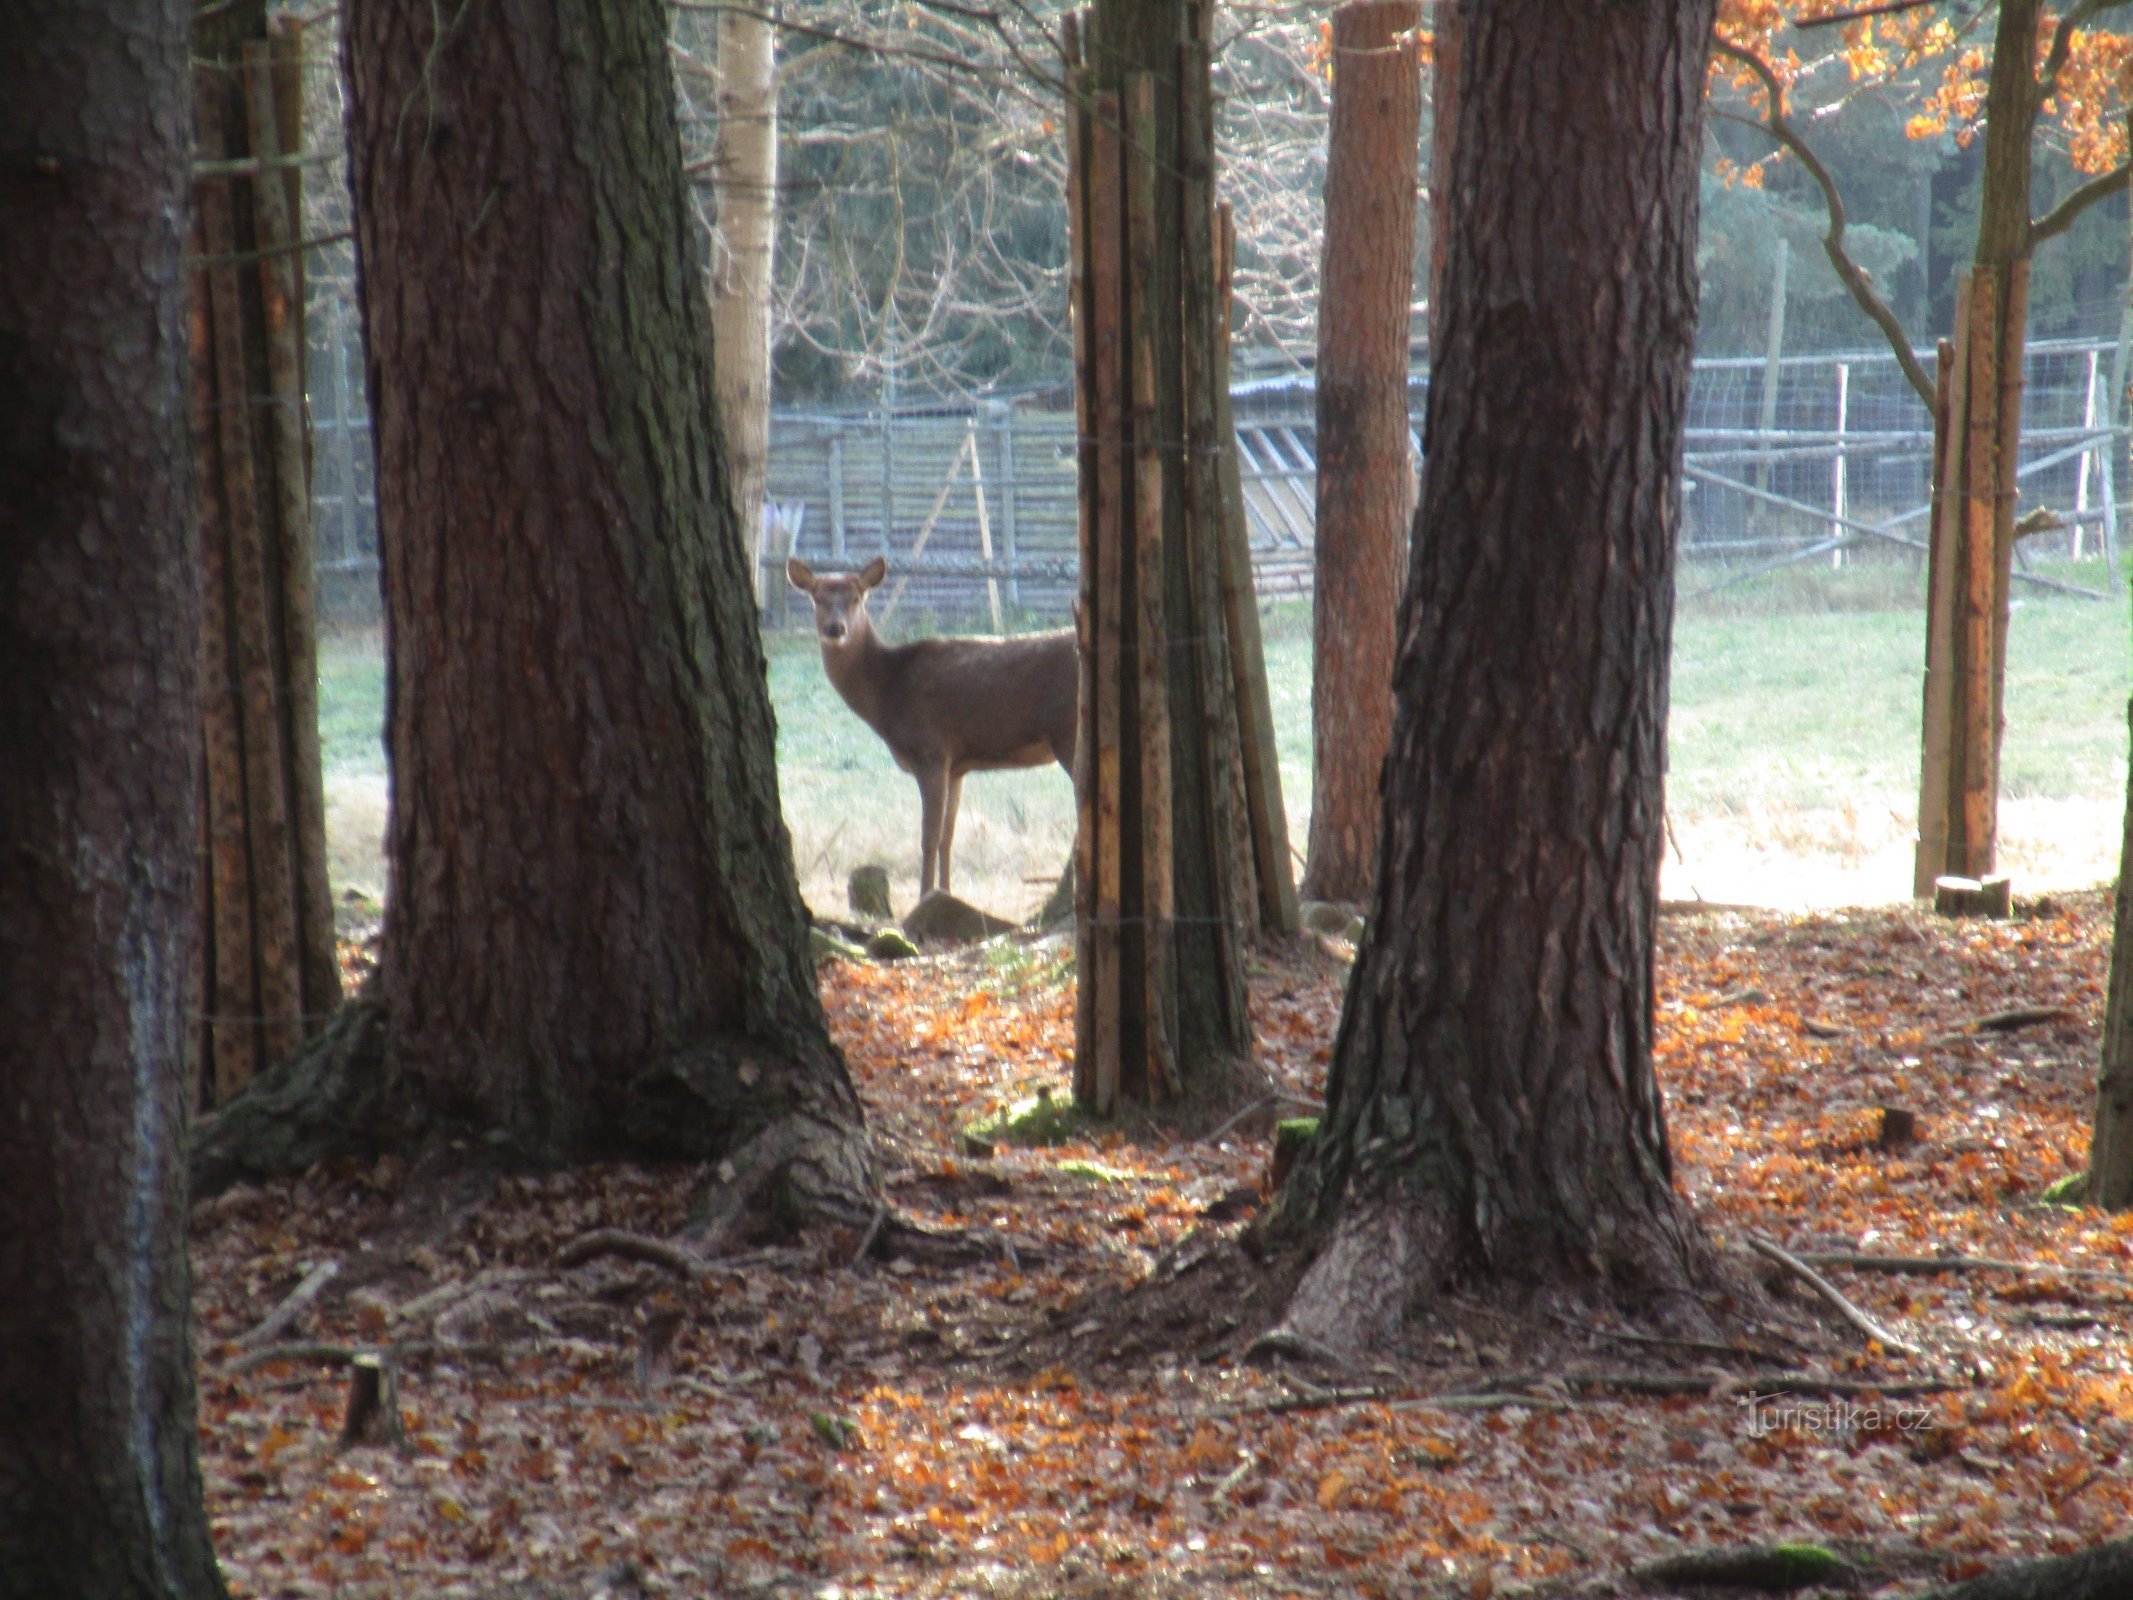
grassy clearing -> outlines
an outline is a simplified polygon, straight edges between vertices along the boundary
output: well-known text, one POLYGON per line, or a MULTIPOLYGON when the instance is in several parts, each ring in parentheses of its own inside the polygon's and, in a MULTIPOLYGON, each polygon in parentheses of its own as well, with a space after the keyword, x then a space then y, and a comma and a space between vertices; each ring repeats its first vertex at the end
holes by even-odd
MULTIPOLYGON (((1902 601, 1916 586, 1899 568, 1796 569, 1700 599, 1692 572, 1675 631, 1666 893, 1784 905, 1884 902, 1907 894, 1916 799, 1922 612, 1902 601)), ((2023 890, 2092 885, 2114 874, 2125 785, 2129 642, 2127 604, 2034 593, 2018 596, 2011 626, 2002 816, 2004 860, 2023 890)), ((811 636, 794 631, 769 638, 769 684, 778 719, 781 792, 804 892, 814 906, 841 909, 849 870, 872 861, 888 866, 899 911, 916 895, 918 809, 917 788, 827 684, 811 636)), ((1058 767, 976 775, 967 782, 954 855, 958 892, 1007 916, 1033 912, 1070 854, 1074 821, 1070 785, 1058 767)), ((322 726, 335 880, 381 890, 385 784, 381 743, 382 673, 375 633, 331 637, 321 655, 322 726)), ((1309 608, 1284 602, 1264 614, 1272 697, 1294 846, 1306 840, 1311 779, 1309 608)), ((2093 586, 2097 566, 2056 574, 2093 586)))

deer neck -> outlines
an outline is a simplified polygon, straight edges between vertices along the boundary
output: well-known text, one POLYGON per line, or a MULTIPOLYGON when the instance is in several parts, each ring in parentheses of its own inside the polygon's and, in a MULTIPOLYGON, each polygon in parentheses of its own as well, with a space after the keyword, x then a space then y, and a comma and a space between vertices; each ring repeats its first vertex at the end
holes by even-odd
POLYGON ((869 724, 878 727, 885 708, 882 674, 888 649, 862 617, 848 629, 845 639, 836 643, 822 641, 821 652, 827 676, 845 702, 869 724))

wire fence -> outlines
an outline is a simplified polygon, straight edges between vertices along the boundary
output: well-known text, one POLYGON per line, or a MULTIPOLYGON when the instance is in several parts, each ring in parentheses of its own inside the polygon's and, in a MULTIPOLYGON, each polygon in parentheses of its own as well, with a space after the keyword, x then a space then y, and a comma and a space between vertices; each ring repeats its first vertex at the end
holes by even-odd
MULTIPOLYGON (((898 603, 955 625, 1044 626, 1064 620, 1072 599, 1077 544, 1076 441, 1073 415, 1056 393, 953 409, 775 413, 758 582, 766 620, 779 625, 802 616, 782 576, 788 555, 833 569, 884 554, 907 583, 898 603)), ((1931 417, 1886 350, 1804 356, 1700 359, 1694 369, 1686 450, 1682 555, 1707 581, 1805 559, 1852 560, 1922 553, 1930 496, 1931 417)), ((2128 480, 2124 342, 2107 339, 2037 341, 2027 352, 2019 510, 2050 508, 2064 525, 2048 542, 2115 573, 2121 488, 2128 480)), ((1261 596, 1307 594, 1311 583, 1317 441, 1309 376, 1298 374, 1236 385, 1237 441, 1261 596)), ((350 596, 375 595, 376 546, 367 416, 345 341, 312 366, 313 486, 321 580, 350 596)), ((1411 385, 1418 464, 1424 378, 1411 385)))

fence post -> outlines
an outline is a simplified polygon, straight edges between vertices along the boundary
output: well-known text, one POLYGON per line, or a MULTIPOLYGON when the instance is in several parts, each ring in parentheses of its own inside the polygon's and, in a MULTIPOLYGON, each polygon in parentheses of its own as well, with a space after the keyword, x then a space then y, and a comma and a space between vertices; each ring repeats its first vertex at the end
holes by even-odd
MULTIPOLYGON (((1789 258, 1789 246, 1782 237, 1778 240, 1773 265, 1773 284, 1768 322, 1758 429, 1767 436, 1775 429, 1781 370, 1780 365, 1784 336, 1789 258)), ((1766 450, 1758 460, 1755 478, 1756 488, 1767 491, 1769 487, 1771 460, 1766 450)))
MULTIPOLYGON (((2089 508, 2089 488, 2092 469, 2100 469, 2103 458, 2103 447, 2092 445, 2078 458, 2076 495, 2070 537, 2070 556, 2079 560, 2083 554, 2084 536, 2083 519, 2089 508)), ((2087 354, 2082 426, 2085 432, 2094 429, 2096 416, 2100 360, 2100 350, 2092 347, 2087 354)))
POLYGON ((1006 401, 989 401, 986 406, 992 425, 997 431, 997 466, 995 474, 1001 509, 1001 530, 1004 558, 1011 570, 1008 585, 1009 605, 1019 610, 1022 604, 1019 576, 1019 554, 1017 524, 1017 497, 1013 410, 1006 401))
POLYGON ((828 453, 828 484, 830 531, 830 553, 832 564, 840 569, 847 565, 847 543, 845 501, 845 467, 843 443, 844 428, 841 422, 835 422, 830 427, 828 453))
MULTIPOLYGON (((1832 469, 1832 499, 1833 519, 1830 532, 1831 538, 1840 539, 1845 538, 1844 519, 1847 514, 1847 480, 1846 437, 1848 421, 1849 362, 1836 362, 1837 394, 1836 438, 1832 469)), ((1841 570, 1846 547, 1840 543, 1831 553, 1832 570, 1841 570)))
POLYGON ((885 398, 881 413, 881 449, 879 547, 883 557, 892 554, 892 539, 895 520, 894 507, 894 451, 892 427, 893 377, 890 389, 885 398))

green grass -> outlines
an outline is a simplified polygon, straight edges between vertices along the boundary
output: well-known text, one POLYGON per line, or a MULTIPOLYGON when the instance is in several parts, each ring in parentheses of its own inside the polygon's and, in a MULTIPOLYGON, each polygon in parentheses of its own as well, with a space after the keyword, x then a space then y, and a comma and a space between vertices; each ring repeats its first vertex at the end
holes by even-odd
MULTIPOLYGON (((1683 603, 1676 622, 1670 737, 1668 892, 1765 901, 1900 899, 1909 889, 1909 840, 1915 814, 1923 618, 1915 604, 1894 606, 1917 587, 1899 568, 1795 570, 1683 603)), ((2003 855, 2020 888, 2099 882, 2113 873, 2125 786, 2129 635, 2126 600, 2103 602, 2020 593, 2012 617, 2003 785, 2003 855)), ((917 787, 829 687, 810 635, 795 631, 768 638, 769 685, 778 720, 781 794, 805 895, 822 910, 842 909, 848 871, 871 860, 888 865, 899 912, 916 896, 918 807, 917 787)), ((966 784, 955 853, 957 891, 1002 915, 1025 916, 1039 904, 1071 851, 1074 806, 1065 774, 1053 767, 974 775, 966 784)), ((321 714, 337 880, 382 887, 377 841, 383 830, 382 679, 376 634, 332 637, 321 656, 321 714)), ((1309 608, 1286 601, 1263 614, 1273 708, 1293 844, 1301 850, 1307 831, 1311 769, 1309 608)), ((2093 586, 2097 567, 2057 574, 2093 586)), ((1690 572, 1683 589, 1692 595, 1707 574, 1690 572)))

